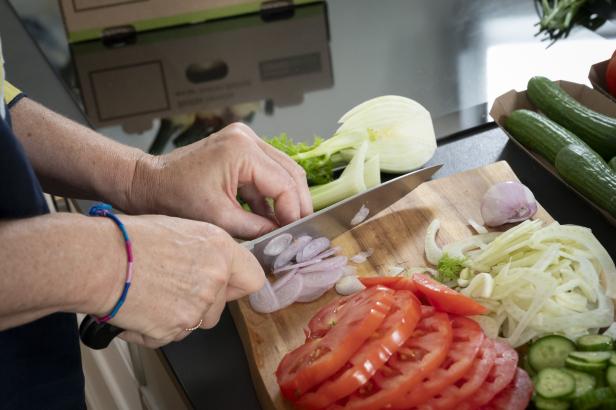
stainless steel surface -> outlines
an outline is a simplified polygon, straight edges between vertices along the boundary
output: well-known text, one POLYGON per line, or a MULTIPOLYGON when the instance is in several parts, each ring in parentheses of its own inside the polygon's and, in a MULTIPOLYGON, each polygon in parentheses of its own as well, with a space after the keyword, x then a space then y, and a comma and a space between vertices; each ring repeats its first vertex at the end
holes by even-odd
POLYGON ((349 222, 364 204, 370 211, 368 218, 374 216, 406 195, 419 185, 427 180, 443 166, 441 165, 434 165, 398 177, 371 189, 326 208, 286 226, 278 229, 252 241, 242 243, 251 251, 263 265, 263 250, 270 239, 283 233, 290 233, 295 237, 305 234, 315 237, 323 236, 332 239, 354 227, 349 222))

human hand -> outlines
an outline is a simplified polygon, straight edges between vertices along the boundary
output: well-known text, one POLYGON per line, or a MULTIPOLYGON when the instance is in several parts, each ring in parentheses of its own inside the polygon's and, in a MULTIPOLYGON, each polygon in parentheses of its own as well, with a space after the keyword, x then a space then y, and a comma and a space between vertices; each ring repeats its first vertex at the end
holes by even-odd
MULTIPOLYGON (((262 287, 265 277, 263 270, 252 254, 236 242, 220 228, 207 223, 164 216, 147 215, 143 216, 121 216, 131 238, 135 260, 132 284, 125 303, 110 323, 125 329, 120 338, 154 348, 182 339, 190 333, 187 329, 196 325, 202 320, 201 328, 210 328, 216 325, 227 302, 256 291, 262 287)), ((123 282, 123 271, 119 270, 119 276, 112 278, 105 285, 111 292, 92 302, 97 304, 89 311, 100 316, 107 314, 114 306, 122 290, 123 282)))
POLYGON ((312 213, 312 203, 304 170, 290 158, 261 140, 247 125, 234 123, 205 139, 162 156, 155 157, 145 156, 138 161, 134 176, 130 212, 137 213, 159 213, 210 222, 224 229, 233 236, 243 238, 253 238, 312 213), (238 193, 250 206, 253 212, 246 212, 235 199, 238 193), (265 199, 270 197, 275 202, 273 211, 265 199))

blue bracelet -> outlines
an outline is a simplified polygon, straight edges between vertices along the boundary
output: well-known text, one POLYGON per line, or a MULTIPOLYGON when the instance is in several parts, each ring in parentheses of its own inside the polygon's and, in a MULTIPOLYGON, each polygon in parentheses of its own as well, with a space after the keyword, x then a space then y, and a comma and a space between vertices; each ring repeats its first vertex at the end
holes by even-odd
POLYGON ((99 203, 91 207, 89 211, 89 216, 100 216, 107 217, 114 221, 122 233, 126 248, 128 262, 125 282, 121 296, 110 313, 102 317, 94 317, 98 323, 105 323, 112 319, 117 313, 124 303, 132 281, 133 265, 133 258, 132 245, 125 227, 121 220, 112 212, 112 208, 109 204, 99 203))

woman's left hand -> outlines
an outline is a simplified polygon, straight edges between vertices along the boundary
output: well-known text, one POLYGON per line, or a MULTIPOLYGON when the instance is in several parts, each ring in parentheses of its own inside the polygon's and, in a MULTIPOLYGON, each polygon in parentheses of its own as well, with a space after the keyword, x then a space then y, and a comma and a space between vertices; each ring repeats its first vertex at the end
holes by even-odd
POLYGON ((304 170, 290 158, 261 140, 247 125, 235 123, 198 142, 158 157, 144 156, 137 161, 129 199, 128 213, 156 213, 210 222, 222 228, 234 237, 253 238, 312 213, 312 204, 304 170), (253 212, 246 212, 236 200, 238 193, 250 206, 253 212), (274 209, 265 201, 270 197, 274 203, 274 209))

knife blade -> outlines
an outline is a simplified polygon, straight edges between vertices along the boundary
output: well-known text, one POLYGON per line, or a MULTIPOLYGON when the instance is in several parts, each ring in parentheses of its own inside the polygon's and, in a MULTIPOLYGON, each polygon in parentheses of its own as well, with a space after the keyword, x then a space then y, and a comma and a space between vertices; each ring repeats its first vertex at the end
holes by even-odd
POLYGON ((321 210, 251 241, 242 242, 256 257, 263 266, 265 265, 263 250, 268 242, 273 238, 283 233, 289 233, 295 237, 302 235, 309 235, 313 237, 326 237, 331 240, 352 228, 351 221, 354 215, 359 211, 362 206, 366 206, 369 210, 369 217, 375 215, 391 205, 406 195, 422 183, 426 181, 441 168, 442 164, 414 171, 398 177, 321 210))
MULTIPOLYGON (((333 205, 251 241, 241 243, 254 254, 261 264, 265 266, 263 251, 267 243, 274 237, 284 233, 290 233, 295 237, 301 235, 309 235, 313 237, 323 236, 332 239, 352 228, 351 220, 363 205, 369 209, 369 216, 375 215, 399 200, 428 179, 443 166, 436 165, 405 174, 333 205)), ((93 349, 105 349, 113 339, 124 330, 109 323, 98 323, 91 315, 87 315, 80 324, 79 332, 82 342, 87 346, 93 349)))

